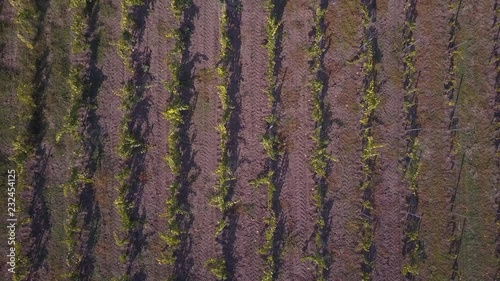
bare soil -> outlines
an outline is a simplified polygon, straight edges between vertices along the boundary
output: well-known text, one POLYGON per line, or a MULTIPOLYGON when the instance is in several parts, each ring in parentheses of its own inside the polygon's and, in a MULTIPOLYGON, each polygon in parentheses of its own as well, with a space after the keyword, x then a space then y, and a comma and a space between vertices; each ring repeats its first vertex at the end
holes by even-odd
MULTIPOLYGON (((416 280, 496 280, 498 276, 498 256, 493 245, 498 244, 498 152, 493 131, 498 130, 493 120, 498 110, 498 73, 493 56, 498 40, 493 1, 462 1, 458 15, 457 44, 457 85, 462 81, 457 101, 458 132, 450 132, 450 108, 445 92, 450 62, 447 49, 450 37, 450 17, 455 11, 444 1, 419 0, 417 6, 415 33, 416 47, 418 138, 421 150, 417 209, 421 219, 419 239, 423 248, 416 280), (459 235, 458 255, 450 254, 452 235, 459 235)), ((154 0, 143 12, 144 28, 134 52, 143 64, 144 82, 147 86, 142 102, 143 135, 147 141, 143 170, 137 176, 143 185, 137 199, 139 214, 144 216, 144 225, 136 245, 137 255, 128 268, 134 280, 165 280, 172 271, 181 272, 181 280, 216 280, 206 266, 207 260, 223 254, 220 245, 214 238, 216 222, 222 215, 208 203, 216 181, 215 170, 220 157, 219 136, 215 129, 221 118, 222 110, 216 87, 220 83, 216 69, 220 55, 220 24, 221 6, 219 1, 193 0, 190 56, 183 66, 189 81, 184 90, 191 107, 182 142, 187 151, 184 209, 189 210, 182 250, 175 265, 159 265, 157 261, 165 246, 158 234, 165 231, 166 219, 162 215, 169 195, 168 187, 174 180, 165 162, 169 125, 162 115, 170 96, 164 85, 170 78, 166 60, 173 42, 165 36, 177 27, 170 10, 171 0, 154 0)), ((362 196, 360 185, 362 177, 361 109, 362 65, 359 60, 363 30, 360 3, 348 0, 333 0, 327 4, 326 31, 327 48, 325 58, 327 94, 328 152, 336 159, 328 176, 328 187, 326 195, 328 280, 341 281, 359 280, 361 273, 360 229, 362 196)), ((314 225, 317 214, 312 200, 314 181, 309 161, 314 146, 308 49, 311 44, 315 0, 289 0, 284 2, 282 47, 278 80, 281 96, 278 108, 280 132, 285 142, 279 196, 283 227, 279 237, 283 245, 276 280, 314 280, 314 264, 304 259, 314 253, 314 225)), ((236 150, 230 161, 236 178, 232 200, 237 202, 230 228, 235 233, 224 252, 230 258, 228 268, 232 280, 251 281, 262 279, 265 260, 256 252, 264 243, 267 190, 249 185, 263 171, 266 157, 261 142, 269 107, 266 95, 268 54, 265 48, 267 12, 264 1, 242 0, 240 21, 230 42, 241 44, 235 47, 233 71, 239 73, 230 89, 236 102, 232 127, 236 137, 231 146, 236 150)), ((408 259, 403 254, 408 188, 403 172, 403 160, 406 150, 403 103, 403 51, 404 1, 380 0, 375 7, 377 93, 381 101, 375 113, 372 131, 375 143, 383 145, 378 151, 374 180, 374 239, 375 251, 372 280, 406 280, 400 271, 408 259)), ((71 155, 74 144, 68 139, 57 145, 53 136, 63 123, 67 103, 66 66, 74 59, 60 52, 71 37, 57 37, 67 33, 70 20, 62 17, 69 1, 50 0, 46 33, 51 50, 49 61, 52 71, 48 83, 45 112, 47 131, 39 143, 40 150, 25 164, 31 188, 19 195, 25 207, 23 217, 31 217, 32 223, 18 230, 23 249, 39 262, 26 280, 62 280, 67 270, 64 224, 67 206, 60 186, 69 179, 68 168, 75 163, 71 155)), ((124 250, 115 244, 114 235, 122 230, 115 204, 118 183, 115 177, 124 164, 117 154, 119 128, 123 115, 117 93, 135 74, 126 69, 116 51, 120 35, 120 0, 99 0, 98 26, 94 32, 101 37, 98 55, 93 61, 100 76, 96 87, 98 140, 103 143, 103 155, 93 181, 99 220, 91 280, 113 280, 128 270, 118 259, 124 250)), ((12 142, 15 135, 5 130, 18 122, 11 115, 19 105, 13 83, 0 86, 2 133, 0 144, 0 167, 11 168, 12 142)), ((21 68, 13 26, 0 29, 0 81, 17 81, 21 68)), ((0 23, 13 24, 14 9, 5 1, 0 4, 0 23)), ((2 253, 0 279, 7 280, 5 257, 2 253)), ((0 239, 0 250, 6 251, 5 243, 0 239)))
POLYGON ((375 246, 375 266, 373 274, 373 280, 396 280, 400 278, 403 261, 400 257, 403 246, 403 233, 405 221, 406 204, 405 199, 410 191, 405 182, 401 164, 404 157, 406 142, 404 136, 403 94, 402 88, 403 82, 402 75, 403 69, 401 55, 403 37, 401 29, 404 22, 404 3, 400 1, 389 1, 380 1, 376 4, 387 9, 377 11, 375 26, 377 33, 377 45, 380 52, 378 65, 377 82, 379 86, 380 103, 379 107, 375 112, 375 118, 373 129, 375 142, 383 145, 378 151, 376 162, 374 182, 375 246))
POLYGON ((262 44, 266 38, 265 29, 266 11, 261 1, 249 1, 243 6, 241 21, 241 60, 242 74, 240 88, 241 111, 239 115, 241 119, 241 129, 238 137, 239 157, 236 171, 237 183, 235 193, 235 200, 241 200, 238 209, 238 216, 234 254, 236 258, 235 265, 235 280, 254 279, 259 279, 264 261, 256 251, 265 243, 262 235, 264 228, 262 218, 266 216, 267 191, 263 188, 255 188, 249 185, 249 181, 256 179, 263 170, 265 158, 260 140, 265 130, 263 118, 269 114, 267 98, 265 92, 266 85, 267 53, 262 44))
POLYGON ((308 68, 307 48, 310 44, 308 34, 311 30, 312 22, 312 12, 307 1, 287 1, 283 17, 284 33, 282 69, 280 75, 282 85, 282 127, 285 145, 285 152, 284 159, 286 168, 284 172, 284 180, 281 195, 281 204, 285 222, 285 231, 281 272, 278 280, 311 280, 313 272, 311 264, 304 262, 302 258, 312 253, 310 248, 314 242, 312 232, 315 220, 315 210, 311 201, 314 183, 312 171, 309 164, 309 156, 313 148, 311 136, 314 126, 310 113, 311 103, 311 98, 309 90, 309 82, 312 78, 308 68))
POLYGON ((214 1, 193 1, 198 10, 198 14, 194 21, 195 29, 191 39, 192 43, 191 51, 194 56, 198 56, 199 60, 195 65, 194 77, 195 75, 194 88, 197 96, 192 120, 193 124, 190 133, 197 173, 191 187, 191 194, 189 199, 191 203, 191 209, 194 219, 190 230, 191 244, 191 252, 188 257, 192 260, 192 266, 190 270, 190 276, 195 280, 207 279, 213 280, 206 266, 206 259, 218 257, 217 244, 214 238, 216 222, 220 215, 207 203, 212 193, 216 178, 214 174, 219 156, 219 138, 216 129, 221 111, 219 98, 216 93, 217 77, 215 67, 219 59, 220 48, 218 43, 219 33, 219 17, 221 9, 220 5, 214 1))

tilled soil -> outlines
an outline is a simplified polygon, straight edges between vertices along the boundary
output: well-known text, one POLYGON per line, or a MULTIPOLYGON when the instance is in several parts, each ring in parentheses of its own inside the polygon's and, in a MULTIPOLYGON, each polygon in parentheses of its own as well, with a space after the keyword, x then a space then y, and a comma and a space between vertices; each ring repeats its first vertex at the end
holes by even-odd
MULTIPOLYGON (((493 137, 497 75, 492 52, 498 44, 492 1, 464 2, 453 7, 442 1, 420 0, 418 4, 415 30, 416 50, 418 138, 421 150, 417 213, 422 217, 418 233, 422 248, 416 280, 495 280, 498 264, 493 245, 498 238, 495 222, 498 173, 495 169, 495 141, 493 137), (457 84, 464 78, 458 102, 459 131, 453 136, 450 131, 450 108, 445 92, 450 64, 448 53, 450 15, 460 8, 456 41, 460 54, 457 63, 457 84), (461 246, 456 257, 449 252, 453 234, 459 234, 461 246), (453 221, 465 222, 452 229, 453 221)), ((170 99, 164 83, 170 79, 166 58, 172 48, 172 40, 165 36, 177 27, 168 0, 157 0, 149 3, 143 15, 144 29, 133 52, 143 54, 146 89, 141 106, 146 115, 143 134, 147 144, 142 172, 137 176, 143 185, 137 203, 145 225, 134 248, 139 252, 128 268, 134 280, 165 280, 174 270, 184 280, 216 280, 207 268, 207 260, 222 256, 221 244, 214 238, 217 220, 222 216, 209 202, 216 180, 215 171, 220 158, 219 137, 216 127, 220 123, 222 110, 216 87, 221 83, 216 69, 220 59, 220 26, 221 6, 219 1, 193 0, 189 61, 182 66, 191 83, 182 86, 191 107, 183 141, 187 151, 184 209, 190 214, 184 228, 182 251, 175 265, 159 265, 157 260, 166 247, 158 235, 165 231, 165 202, 169 197, 168 187, 174 180, 165 161, 169 124, 162 114, 170 99)), ((362 258, 360 246, 362 155, 361 130, 362 63, 359 59, 363 30, 360 2, 346 0, 334 0, 326 5, 326 49, 324 64, 327 75, 325 103, 327 107, 328 151, 335 160, 328 175, 324 205, 328 214, 326 248, 327 280, 360 280, 362 258)), ((279 53, 278 85, 281 97, 278 107, 280 136, 284 139, 278 196, 283 232, 278 235, 282 247, 275 280, 314 280, 315 264, 305 259, 315 254, 314 230, 317 213, 313 203, 314 175, 309 162, 314 144, 311 93, 308 49, 312 43, 313 17, 318 0, 279 1, 284 7, 282 49, 279 53)), ((241 16, 233 43, 242 42, 235 49, 233 71, 242 71, 230 94, 237 103, 233 109, 234 153, 231 164, 236 179, 231 200, 236 202, 230 228, 234 233, 234 241, 226 241, 230 279, 254 281, 262 279, 265 260, 257 251, 264 243, 265 217, 267 213, 267 190, 249 185, 264 170, 266 156, 261 141, 265 128, 264 118, 271 112, 266 98, 268 54, 265 48, 268 11, 265 1, 244 0, 240 2, 241 16)), ((376 36, 376 92, 381 101, 375 111, 372 131, 375 143, 380 145, 374 169, 374 254, 372 280, 406 280, 401 272, 408 259, 403 253, 409 189, 404 177, 403 165, 406 149, 403 103, 403 51, 404 1, 377 0, 375 21, 371 24, 376 36)), ((102 40, 95 63, 102 74, 102 82, 97 89, 99 136, 104 146, 99 168, 93 178, 95 201, 99 207, 99 230, 93 252, 92 274, 87 280, 114 280, 128 269, 118 260, 124 249, 116 245, 114 236, 122 227, 115 205, 118 183, 115 177, 124 164, 117 153, 119 127, 123 116, 117 92, 135 75, 125 68, 117 52, 116 43, 121 35, 120 18, 120 0, 100 1, 97 32, 102 40)), ((56 110, 68 102, 64 97, 51 96, 47 111, 48 132, 39 144, 47 150, 25 163, 32 188, 19 198, 34 211, 23 210, 36 222, 18 231, 24 253, 32 252, 40 262, 25 280, 62 280, 68 269, 65 264, 64 223, 66 212, 61 186, 70 176, 72 142, 57 144, 52 136, 62 118, 56 110), (43 224, 44 232, 36 231, 43 224), (42 214, 48 214, 49 224, 42 214)), ((1 70, 19 68, 16 47, 1 46, 1 70)), ((15 107, 15 86, 1 93, 2 105, 15 107)), ((12 155, 12 137, 6 135, 1 142, 2 155, 12 155)), ((2 20, 14 24, 13 7, 0 9, 2 20)), ((8 280, 3 254, 0 278, 8 280)), ((69 22, 49 15, 48 22, 62 24, 69 22)), ((49 80, 51 93, 57 92, 55 80, 49 80)), ((6 121, 10 112, 1 110, 0 117, 6 121)), ((50 38, 56 32, 47 28, 44 32, 50 38)), ((48 11, 54 11, 56 0, 52 0, 48 11)), ((7 43, 17 42, 12 32, 7 43)), ((2 167, 12 164, 2 159, 2 167)))
POLYGON ((422 129, 419 134, 420 141, 423 149, 421 159, 422 166, 421 173, 428 176, 422 177, 419 207, 422 218, 423 217, 420 231, 425 244, 427 258, 424 263, 430 264, 423 269, 424 275, 433 278, 446 278, 445 272, 449 272, 453 262, 447 256, 449 244, 445 238, 450 236, 447 227, 447 222, 449 218, 449 194, 454 181, 448 166, 449 138, 447 108, 447 102, 444 96, 444 84, 446 72, 448 68, 447 52, 446 52, 449 28, 444 24, 448 22, 447 14, 448 8, 446 4, 436 5, 429 1, 421 4, 422 8, 430 12, 420 16, 415 20, 426 27, 415 32, 416 40, 420 40, 421 56, 416 64, 417 69, 421 71, 419 83, 421 93, 418 104, 419 110, 419 118, 422 129))
POLYGON ((359 44, 362 35, 360 29, 356 28, 347 29, 348 26, 357 26, 361 21, 360 15, 356 13, 358 3, 344 3, 330 4, 326 16, 330 46, 326 53, 325 64, 329 75, 327 100, 331 115, 330 144, 332 153, 337 160, 333 165, 329 178, 329 187, 327 199, 331 202, 330 217, 330 238, 328 246, 330 250, 330 255, 339 257, 331 262, 329 280, 354 280, 358 277, 361 256, 357 254, 359 238, 357 222, 359 218, 361 207, 361 193, 358 186, 361 181, 361 141, 359 135, 361 112, 359 104, 359 91, 362 80, 360 65, 354 64, 349 64, 345 61, 353 58, 359 50, 359 44))
POLYGON ((300 259, 311 253, 309 248, 314 242, 312 238, 315 218, 313 205, 311 200, 314 187, 313 174, 309 164, 309 156, 313 146, 311 135, 314 126, 309 109, 311 105, 308 84, 311 78, 308 68, 307 48, 310 43, 308 35, 311 26, 312 14, 306 1, 287 1, 283 15, 284 37, 282 56, 281 82, 283 86, 281 94, 282 102, 282 123, 285 146, 284 159, 286 168, 283 175, 284 179, 281 194, 281 202, 285 223, 285 239, 283 249, 282 266, 279 280, 310 280, 312 276, 312 267, 300 259))
POLYGON ((242 201, 238 209, 238 217, 236 235, 236 240, 234 245, 235 267, 235 279, 242 280, 246 278, 255 280, 259 279, 264 261, 256 251, 263 245, 264 240, 261 234, 264 230, 264 225, 262 219, 266 214, 266 204, 267 196, 266 191, 263 187, 255 188, 249 186, 249 181, 256 179, 263 170, 265 157, 262 152, 263 148, 259 141, 265 129, 263 119, 268 113, 268 103, 264 92, 266 87, 267 53, 262 44, 265 39, 265 26, 266 11, 261 1, 249 1, 242 12, 241 21, 241 63, 242 71, 241 75, 240 94, 241 112, 237 113, 241 120, 241 127, 238 137, 238 158, 236 173, 237 182, 234 199, 242 201))
MULTIPOLYGON (((114 205, 114 199, 117 195, 118 183, 115 176, 121 169, 123 164, 120 158, 116 153, 119 142, 119 127, 123 114, 120 109, 121 99, 117 94, 130 76, 125 67, 122 60, 117 54, 115 46, 109 45, 103 45, 104 51, 98 65, 102 70, 104 78, 98 94, 99 108, 98 107, 99 120, 102 130, 104 150, 103 163, 109 163, 98 173, 98 180, 95 186, 96 192, 96 200, 100 206, 114 206, 110 208, 101 208, 101 221, 100 232, 96 247, 95 274, 97 278, 108 279, 114 276, 119 276, 123 266, 116 258, 123 253, 115 243, 115 234, 120 234, 120 220, 114 205)), ((102 36, 103 35, 109 40, 118 41, 121 30, 120 25, 114 24, 112 18, 120 18, 120 1, 111 0, 102 3, 101 9, 106 9, 107 17, 100 18, 102 36)), ((101 11, 101 15, 106 14, 101 11)))
POLYGON ((394 1, 381 1, 377 4, 388 8, 377 13, 375 25, 377 32, 377 41, 380 54, 379 62, 380 68, 377 77, 380 88, 380 104, 375 113, 375 120, 373 128, 375 142, 384 144, 378 151, 375 170, 376 174, 374 178, 375 186, 374 198, 375 218, 375 256, 376 264, 373 274, 374 280, 381 280, 388 278, 396 280, 400 273, 403 261, 399 256, 403 247, 403 235, 405 212, 405 199, 410 190, 405 186, 401 163, 404 156, 404 149, 406 142, 403 137, 404 133, 403 97, 402 85, 403 81, 401 74, 403 70, 402 61, 398 52, 402 49, 402 33, 400 29, 404 22, 404 2, 394 1))
POLYGON ((195 29, 191 39, 192 45, 191 52, 194 56, 198 56, 200 60, 196 65, 194 87, 197 97, 194 106, 192 133, 192 147, 194 155, 194 162, 198 171, 192 184, 190 197, 191 209, 194 219, 190 231, 192 251, 189 256, 192 260, 192 266, 190 274, 194 280, 200 280, 211 276, 206 266, 206 259, 217 257, 217 244, 214 238, 216 222, 219 214, 208 203, 216 178, 214 174, 219 156, 219 138, 215 128, 219 121, 221 111, 219 98, 216 93, 217 77, 215 66, 219 59, 220 48, 218 43, 220 6, 214 1, 193 1, 198 10, 198 14, 194 21, 195 29))

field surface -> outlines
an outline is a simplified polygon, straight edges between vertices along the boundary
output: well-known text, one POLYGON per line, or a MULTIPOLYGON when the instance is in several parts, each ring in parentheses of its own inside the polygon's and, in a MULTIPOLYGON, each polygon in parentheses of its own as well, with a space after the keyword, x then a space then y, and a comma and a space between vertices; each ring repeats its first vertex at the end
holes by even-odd
POLYGON ((0 0, 0 280, 128 280, 355 281, 434 280, 499 281, 500 273, 500 0, 49 0, 0 0))

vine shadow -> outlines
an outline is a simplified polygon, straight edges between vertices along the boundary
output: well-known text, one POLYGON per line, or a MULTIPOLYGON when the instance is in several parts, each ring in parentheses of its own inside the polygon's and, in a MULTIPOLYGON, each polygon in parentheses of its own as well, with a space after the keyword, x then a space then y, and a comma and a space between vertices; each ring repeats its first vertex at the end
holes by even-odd
MULTIPOLYGON (((86 2, 85 12, 87 19, 88 28, 85 36, 90 48, 87 59, 87 63, 84 77, 85 85, 87 85, 83 94, 83 102, 86 106, 85 115, 83 119, 83 144, 86 157, 84 165, 84 169, 89 178, 93 178, 100 166, 103 153, 103 145, 101 137, 102 129, 99 123, 99 116, 97 113, 98 103, 97 98, 102 84, 105 78, 102 72, 96 65, 98 50, 100 42, 100 35, 97 31, 98 25, 99 0, 95 0, 86 2)), ((94 249, 97 242, 101 216, 100 208, 95 198, 95 191, 93 183, 87 183, 83 188, 79 195, 79 203, 80 209, 84 215, 83 224, 82 228, 87 235, 80 233, 79 239, 83 241, 80 247, 82 255, 81 261, 77 265, 78 276, 84 280, 91 280, 94 270, 94 264, 96 259, 94 255, 94 249)))
POLYGON ((28 214, 31 219, 30 232, 31 244, 28 250, 28 256, 31 266, 27 276, 37 276, 37 272, 44 264, 48 253, 46 248, 51 226, 50 219, 50 215, 45 197, 46 179, 46 169, 50 154, 50 148, 48 151, 42 142, 45 136, 48 124, 44 112, 46 105, 45 95, 50 75, 50 68, 48 59, 49 55, 49 50, 45 47, 40 57, 36 58, 35 65, 35 73, 32 82, 34 89, 31 95, 34 105, 33 113, 27 125, 26 140, 28 147, 34 147, 35 161, 31 169, 34 173, 30 175, 31 186, 34 188, 31 203, 28 209, 28 214))
MULTIPOLYGON (((269 254, 274 261, 273 267, 269 270, 274 273, 271 278, 274 280, 279 276, 283 262, 281 259, 281 254, 284 246, 286 234, 286 220, 280 202, 281 195, 287 172, 288 172, 289 158, 287 149, 283 144, 279 144, 278 147, 272 148, 282 152, 275 160, 268 158, 265 163, 263 171, 258 176, 258 178, 266 177, 269 171, 274 171, 271 180, 275 188, 271 198, 271 209, 276 219, 276 227, 271 250, 269 254)), ((272 70, 272 75, 275 79, 272 83, 277 86, 274 88, 270 88, 273 98, 270 115, 277 116, 278 121, 282 119, 279 109, 282 100, 281 97, 283 84, 287 74, 287 69, 282 68, 283 54, 283 47, 284 27, 281 23, 276 31, 274 51, 274 66, 272 70), (281 79, 279 76, 283 69, 281 79)), ((284 10, 288 1, 286 0, 275 0, 273 10, 268 12, 276 18, 277 22, 281 22, 283 17, 284 10)), ((273 136, 277 136, 278 139, 283 140, 283 136, 279 130, 278 126, 266 126, 266 134, 273 136)), ((266 46, 269 42, 265 39, 262 45, 266 46)), ((265 233, 265 225, 261 233, 265 233)))
MULTIPOLYGON (((133 264, 142 250, 147 244, 147 238, 152 235, 144 233, 144 226, 146 218, 146 214, 145 207, 141 205, 146 181, 146 167, 145 160, 146 156, 145 145, 142 146, 143 151, 136 150, 131 158, 126 161, 126 164, 131 171, 129 180, 130 184, 130 189, 124 198, 132 208, 131 212, 131 216, 136 226, 128 233, 129 242, 126 249, 127 261, 127 274, 130 275, 133 264)), ((128 81, 133 85, 136 94, 139 100, 132 110, 130 121, 128 125, 130 132, 142 143, 146 145, 149 133, 152 129, 152 124, 149 123, 148 116, 151 103, 150 98, 144 96, 149 82, 152 78, 149 72, 149 68, 151 57, 151 51, 148 47, 141 51, 137 50, 133 52, 133 64, 134 73, 132 79, 128 81)), ((140 273, 135 272, 134 276, 140 273)))
POLYGON ((33 196, 28 210, 28 214, 31 219, 31 223, 30 226, 31 230, 30 234, 31 242, 28 253, 31 266, 28 275, 29 278, 34 278, 38 276, 37 271, 43 267, 49 251, 47 249, 52 225, 50 221, 51 218, 45 198, 46 176, 47 166, 51 152, 50 148, 47 150, 45 146, 40 146, 37 150, 37 159, 35 164, 32 168, 34 172, 32 176, 33 196))
POLYGON ((182 113, 183 122, 179 130, 180 147, 181 155, 181 166, 178 178, 176 180, 180 185, 178 199, 180 207, 185 213, 176 215, 176 219, 181 229, 183 230, 180 236, 181 243, 179 248, 174 254, 176 258, 173 267, 173 276, 175 276, 175 280, 189 280, 194 263, 193 259, 190 255, 192 247, 192 242, 189 230, 190 230, 194 219, 190 212, 189 195, 194 192, 190 188, 201 172, 195 161, 196 151, 193 151, 192 144, 195 135, 190 135, 191 122, 194 111, 191 106, 197 102, 198 94, 194 85, 195 76, 194 78, 195 65, 200 62, 202 58, 206 59, 206 57, 197 53, 193 55, 190 51, 191 42, 190 38, 195 29, 194 22, 194 18, 199 14, 199 9, 193 2, 188 9, 184 12, 180 28, 182 35, 182 40, 185 45, 184 50, 181 55, 181 78, 180 76, 182 104, 190 105, 190 110, 184 111, 182 113))
MULTIPOLYGON (((133 34, 131 64, 133 72, 132 76, 126 83, 133 88, 138 101, 133 107, 130 113, 130 119, 127 125, 129 130, 136 140, 143 144, 141 147, 133 150, 133 155, 125 161, 125 166, 130 169, 130 173, 129 182, 130 188, 125 196, 126 205, 131 206, 130 214, 134 227, 127 232, 127 242, 125 253, 126 259, 126 272, 129 276, 132 272, 134 262, 147 244, 147 239, 152 235, 149 233, 144 233, 144 226, 146 219, 146 212, 145 207, 141 205, 143 197, 145 183, 147 178, 145 161, 148 135, 152 129, 152 124, 149 123, 148 117, 151 101, 149 97, 145 97, 145 93, 152 78, 149 68, 151 60, 151 50, 147 47, 140 49, 137 48, 143 40, 145 29, 145 24, 149 15, 149 11, 153 6, 155 1, 146 0, 142 5, 133 7, 129 12, 135 25, 132 34, 133 34)), ((142 270, 133 274, 134 279, 138 278, 143 275, 142 270)))
MULTIPOLYGON (((226 0, 226 11, 228 15, 228 27, 227 31, 231 46, 231 49, 228 61, 220 61, 228 65, 229 77, 227 92, 228 92, 230 106, 232 110, 229 120, 228 135, 228 145, 229 163, 232 174, 235 174, 238 165, 239 153, 239 139, 238 135, 241 129, 241 109, 240 84, 242 79, 241 50, 241 18, 242 2, 238 0, 226 0)), ((237 259, 234 254, 234 246, 236 239, 236 229, 239 216, 235 208, 231 208, 226 215, 228 225, 223 231, 219 242, 222 247, 222 251, 226 264, 226 270, 229 280, 233 280, 234 276, 237 259)), ((234 180, 230 182, 228 193, 224 200, 229 202, 233 200, 236 181, 234 180)))
MULTIPOLYGON (((325 177, 313 176, 314 183, 319 190, 320 196, 322 199, 322 207, 318 214, 325 223, 325 226, 320 228, 316 223, 311 235, 303 249, 304 253, 313 242, 315 234, 319 232, 321 239, 321 248, 315 250, 325 259, 326 266, 322 271, 322 276, 327 276, 332 264, 333 260, 328 249, 328 240, 332 227, 332 219, 330 216, 330 212, 333 206, 333 198, 326 198, 328 190, 328 184, 327 180, 332 169, 333 162, 328 159, 325 171, 325 177)), ((334 121, 332 116, 331 105, 324 102, 328 93, 331 73, 326 71, 324 64, 326 54, 330 48, 331 44, 331 35, 324 37, 318 42, 319 46, 323 51, 318 58, 311 58, 308 62, 310 68, 314 67, 315 63, 319 62, 320 68, 315 74, 316 79, 321 80, 322 86, 318 98, 320 110, 324 120, 319 124, 315 124, 315 127, 320 128, 320 142, 329 143, 330 139, 329 132, 331 131, 334 121)), ((313 26, 311 30, 308 34, 310 40, 315 40, 318 26, 313 26)), ((329 0, 320 0, 319 7, 321 10, 326 11, 329 5, 329 0)), ((326 35, 325 31, 329 28, 324 19, 319 22, 319 29, 326 35)), ((312 7, 309 8, 314 15, 317 11, 312 7)), ((325 144, 319 144, 322 146, 325 144)))
MULTIPOLYGON (((371 55, 373 58, 373 63, 363 79, 363 91, 368 88, 371 82, 375 82, 375 91, 379 93, 381 84, 377 82, 377 71, 374 64, 380 63, 382 59, 382 54, 379 47, 377 30, 373 24, 376 22, 377 10, 376 0, 362 0, 363 4, 367 9, 370 20, 370 24, 365 28, 364 35, 365 38, 370 41, 373 47, 371 55)), ((373 204, 374 200, 373 195, 373 175, 377 158, 377 155, 363 160, 369 171, 360 182, 360 186, 368 185, 362 190, 362 200, 373 204)), ((377 249, 374 241, 372 241, 368 250, 362 250, 363 260, 361 263, 362 274, 371 276, 373 269, 373 265, 375 258, 377 249)), ((375 232, 376 220, 373 216, 371 208, 363 206, 361 210, 361 216, 371 227, 367 230, 362 230, 362 237, 365 231, 375 232)), ((372 131, 373 122, 381 123, 376 116, 374 116, 372 112, 366 125, 362 125, 361 128, 364 132, 366 130, 368 136, 372 135, 371 129, 372 131)), ((362 147, 365 148, 368 144, 368 138, 363 136, 362 139, 362 147)), ((361 45, 361 52, 367 52, 365 45, 361 45)))

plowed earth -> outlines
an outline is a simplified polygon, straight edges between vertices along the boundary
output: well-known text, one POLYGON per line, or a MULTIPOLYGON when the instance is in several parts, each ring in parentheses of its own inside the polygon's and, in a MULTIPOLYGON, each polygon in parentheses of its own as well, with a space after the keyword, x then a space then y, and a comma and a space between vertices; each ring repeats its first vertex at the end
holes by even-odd
MULTIPOLYGON (((146 89, 141 101, 141 113, 145 116, 142 133, 147 145, 141 173, 137 177, 143 184, 136 203, 144 224, 135 238, 136 257, 126 267, 118 260, 124 251, 116 245, 114 236, 122 226, 114 205, 118 184, 115 177, 124 164, 117 153, 119 127, 123 114, 117 93, 134 74, 125 68, 116 51, 120 32, 120 0, 100 0, 96 18, 98 27, 90 31, 89 37, 100 36, 97 55, 92 62, 98 73, 96 131, 103 146, 103 154, 93 180, 98 223, 95 245, 91 247, 87 280, 113 280, 127 271, 133 280, 166 280, 174 270, 182 280, 216 280, 207 267, 207 260, 221 254, 220 246, 213 236, 220 213, 208 203, 216 181, 215 171, 220 155, 217 127, 223 110, 216 90, 220 82, 216 69, 220 56, 220 26, 221 4, 215 0, 194 0, 190 10, 192 25, 188 60, 182 67, 190 81, 183 91, 188 97, 190 112, 183 141, 187 150, 185 198, 182 208, 191 214, 184 225, 183 250, 174 266, 157 264, 165 243, 158 237, 166 228, 165 203, 169 196, 168 186, 174 179, 165 161, 169 125, 162 114, 170 99, 164 85, 171 78, 166 59, 173 43, 166 35, 177 27, 168 0, 148 1, 142 14, 143 31, 134 50, 144 67, 146 89)), ((497 1, 492 0, 460 1, 418 0, 414 34, 416 55, 418 140, 421 147, 417 214, 422 219, 418 231, 422 249, 415 280, 500 280, 498 170, 499 90, 497 1), (457 14, 456 107, 457 128, 450 129, 450 105, 445 93, 451 67, 449 58, 450 18, 457 14), (457 252, 453 253, 450 241, 454 235, 459 239, 457 252)), ((328 175, 324 203, 327 214, 327 280, 342 281, 361 280, 361 236, 360 232, 362 200, 361 181, 363 177, 361 136, 363 64, 359 57, 363 35, 361 1, 349 0, 326 0, 326 52, 324 57, 328 132, 328 152, 335 160, 328 175)), ((278 196, 280 210, 278 242, 282 245, 275 279, 286 281, 315 280, 315 265, 304 257, 314 255, 314 229, 317 213, 312 197, 314 193, 314 173, 309 163, 314 144, 309 60, 308 48, 312 45, 313 16, 319 0, 283 0, 283 27, 278 76, 281 98, 278 105, 279 135, 284 140, 278 196)), ((266 159, 261 139, 266 129, 264 119, 270 111, 266 95, 268 54, 265 48, 267 16, 266 0, 225 1, 231 5, 240 3, 239 36, 230 41, 239 43, 234 54, 241 76, 230 93, 236 102, 232 127, 236 133, 232 166, 236 178, 232 198, 236 203, 230 227, 234 237, 226 242, 231 259, 227 264, 230 280, 254 281, 262 279, 265 260, 257 251, 264 243, 267 190, 249 185, 263 171, 266 159)), ((406 150, 403 101, 403 30, 406 1, 379 0, 374 7, 375 19, 371 26, 376 42, 376 93, 381 102, 375 110, 372 130, 375 143, 382 145, 377 151, 373 179, 374 249, 372 281, 407 280, 402 271, 409 258, 403 254, 409 190, 402 168, 406 150)), ((65 27, 68 37, 70 20, 64 16, 70 0, 50 0, 43 30, 49 49, 46 100, 43 110, 47 128, 36 150, 25 163, 28 189, 17 195, 23 206, 20 217, 32 219, 17 230, 21 253, 33 261, 24 280, 66 280, 66 247, 63 241, 67 206, 60 186, 69 179, 72 145, 70 139, 57 144, 54 136, 63 122, 68 100, 59 88, 65 83, 62 65, 76 60, 70 54, 57 52, 59 44, 69 44, 69 39, 59 37, 58 28, 65 27)), ((0 211, 0 280, 12 280, 6 261, 6 170, 15 167, 11 160, 16 131, 25 128, 15 117, 20 107, 16 95, 17 84, 24 63, 19 56, 20 42, 16 38, 15 9, 6 1, 0 1, 0 82, 1 116, 0 164, 2 176, 0 211)))

